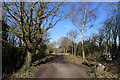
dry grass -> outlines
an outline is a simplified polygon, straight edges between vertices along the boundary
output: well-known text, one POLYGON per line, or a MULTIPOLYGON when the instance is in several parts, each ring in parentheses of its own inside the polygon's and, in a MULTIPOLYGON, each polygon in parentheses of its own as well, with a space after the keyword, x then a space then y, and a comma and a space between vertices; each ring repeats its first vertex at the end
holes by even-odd
POLYGON ((100 63, 104 65, 105 66, 105 70, 100 74, 99 72, 98 77, 99 78, 118 78, 118 75, 119 71, 118 73, 119 69, 118 71, 120 65, 119 65, 114 61, 108 62, 104 60, 100 57, 100 54, 99 56, 96 52, 96 54, 94 54, 90 56, 88 56, 89 59, 93 59, 96 63, 100 63))
POLYGON ((82 59, 82 57, 77 57, 70 54, 68 55, 64 55, 65 62, 66 61, 70 63, 77 64, 79 64, 77 65, 81 64, 86 61, 86 59, 82 59))
MULTIPOLYGON (((116 65, 118 64, 114 62, 107 62, 103 60, 101 60, 100 55, 99 56, 98 53, 94 54, 90 56, 87 57, 88 59, 92 61, 97 64, 98 63, 99 63, 103 64, 106 68, 105 72, 104 70, 100 73, 95 73, 97 74, 97 78, 118 78, 118 72, 119 74, 118 70, 120 65, 116 65), (93 61, 93 60, 94 60, 95 61, 93 61)), ((71 55, 66 56, 68 55, 64 55, 64 59, 69 62, 72 63, 76 64, 80 64, 86 61, 87 60, 85 60, 80 57, 78 59, 78 57, 71 55)), ((93 72, 92 74, 90 73, 90 75, 94 76, 93 72)), ((90 72, 91 70, 92 70, 91 68, 90 72)), ((93 77, 92 76, 92 78, 93 78, 93 77)))

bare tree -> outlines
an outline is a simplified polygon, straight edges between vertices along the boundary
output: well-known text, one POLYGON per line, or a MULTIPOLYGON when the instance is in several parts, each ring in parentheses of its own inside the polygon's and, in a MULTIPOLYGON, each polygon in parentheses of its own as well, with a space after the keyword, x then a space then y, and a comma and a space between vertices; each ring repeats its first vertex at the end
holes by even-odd
POLYGON ((67 35, 72 42, 72 54, 75 55, 76 53, 76 48, 77 48, 75 44, 76 43, 76 39, 78 34, 76 30, 70 30, 67 35))
POLYGON ((3 10, 5 10, 7 15, 7 17, 9 17, 7 22, 6 22, 10 27, 7 29, 15 35, 22 40, 23 40, 27 55, 26 59, 25 64, 29 67, 31 63, 32 54, 36 52, 37 49, 39 52, 39 48, 40 48, 43 36, 43 34, 49 30, 49 29, 53 27, 60 21, 66 18, 61 12, 60 10, 59 12, 60 7, 63 6, 63 2, 59 3, 55 2, 54 3, 46 2, 36 2, 32 3, 16 2, 11 2, 13 3, 8 2, 4 2, 3 5, 3 10), (13 27, 12 25, 17 25, 13 27))
MULTIPOLYGON (((120 20, 119 19, 120 19, 120 14, 119 14, 120 13, 120 3, 118 2, 117 3, 109 3, 106 5, 111 8, 108 11, 110 11, 112 13, 112 16, 110 20, 111 20, 111 24, 113 27, 112 27, 112 37, 113 37, 113 49, 114 51, 112 51, 118 53, 118 55, 120 54, 120 24, 119 24, 120 23, 120 20), (119 44, 118 49, 117 50, 115 50, 116 48, 115 46, 117 45, 116 41, 117 42, 116 40, 118 36, 118 44, 119 44), (116 51, 117 51, 117 52, 116 51)), ((120 57, 119 55, 118 57, 120 57)), ((117 55, 116 55, 117 56, 117 55)))
POLYGON ((117 52, 118 54, 117 43, 117 37, 119 37, 119 27, 118 20, 118 16, 113 16, 107 19, 106 20, 104 24, 103 28, 105 39, 104 39, 106 43, 106 50, 108 50, 108 48, 110 52, 110 48, 110 47, 113 49, 111 50, 112 56, 116 56, 117 52), (110 46, 110 43, 112 43, 112 45, 110 46))
POLYGON ((60 48, 62 48, 62 51, 65 53, 67 53, 70 42, 69 38, 67 37, 61 37, 59 40, 60 48))
POLYGON ((99 52, 102 53, 103 53, 103 49, 102 45, 105 37, 104 35, 104 31, 101 29, 99 29, 99 32, 96 36, 96 41, 98 45, 99 49, 99 52))
POLYGON ((82 41, 82 57, 85 58, 84 45, 84 35, 85 31, 91 27, 93 26, 89 24, 91 23, 90 22, 96 19, 96 17, 95 12, 96 8, 92 9, 94 8, 91 8, 91 3, 77 3, 80 5, 78 6, 73 5, 71 8, 72 13, 70 17, 72 22, 73 22, 73 23, 77 28, 81 34, 82 36, 81 35, 82 41))

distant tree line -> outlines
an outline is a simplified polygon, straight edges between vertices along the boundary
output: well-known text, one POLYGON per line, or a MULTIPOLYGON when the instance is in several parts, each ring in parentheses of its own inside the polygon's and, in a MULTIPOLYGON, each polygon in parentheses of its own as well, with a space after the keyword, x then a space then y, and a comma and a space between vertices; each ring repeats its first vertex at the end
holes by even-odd
MULTIPOLYGON (((92 55, 94 53, 99 53, 101 55, 106 54, 110 54, 113 60, 118 59, 120 56, 120 29, 119 18, 120 20, 119 10, 120 8, 119 3, 111 4, 110 3, 108 7, 111 7, 112 5, 112 10, 109 10, 110 14, 111 13, 109 17, 107 19, 107 16, 105 21, 103 21, 103 25, 101 27, 98 31, 98 33, 92 35, 85 40, 84 41, 84 37, 83 37, 85 32, 83 31, 85 30, 83 26, 84 25, 88 23, 91 23, 92 20, 96 18, 96 16, 93 12, 96 10, 89 7, 87 6, 90 6, 90 3, 81 3, 84 7, 81 8, 73 6, 70 8, 75 11, 73 13, 72 12, 70 17, 72 20, 73 24, 75 24, 77 30, 70 30, 72 31, 68 32, 67 37, 61 37, 61 39, 57 41, 62 41, 58 43, 60 43, 60 47, 58 48, 62 49, 62 52, 66 52, 70 53, 74 55, 84 57, 82 58, 89 56, 87 55, 92 55), (77 43, 76 44, 76 39, 78 36, 77 31, 81 30, 80 31, 84 30, 82 31, 84 32, 80 32, 82 36, 81 38, 83 40, 77 43), (86 22, 81 22, 84 21, 84 18, 86 22), (82 16, 79 14, 82 13, 82 16), (86 15, 87 17, 84 16, 86 15), (66 47, 66 51, 65 50, 66 47), (82 9, 83 8, 85 9, 82 9), (81 9, 83 10, 80 10, 81 9), (88 11, 85 11, 86 10, 88 11)), ((90 24, 92 25, 86 25, 87 27, 91 27, 94 25, 90 24)))

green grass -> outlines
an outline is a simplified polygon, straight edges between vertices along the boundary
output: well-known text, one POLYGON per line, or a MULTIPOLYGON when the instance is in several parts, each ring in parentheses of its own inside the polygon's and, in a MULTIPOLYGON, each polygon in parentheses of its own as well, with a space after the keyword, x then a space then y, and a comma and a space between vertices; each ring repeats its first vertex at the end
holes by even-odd
POLYGON ((98 75, 96 73, 92 72, 88 72, 88 78, 98 78, 98 75))
POLYGON ((64 55, 64 59, 67 60, 68 58, 68 56, 64 55))

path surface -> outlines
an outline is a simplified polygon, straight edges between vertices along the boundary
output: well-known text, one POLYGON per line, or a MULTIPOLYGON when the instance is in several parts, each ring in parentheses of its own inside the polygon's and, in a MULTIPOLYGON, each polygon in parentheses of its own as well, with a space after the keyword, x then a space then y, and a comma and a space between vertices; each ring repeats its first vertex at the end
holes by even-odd
POLYGON ((48 64, 42 68, 39 68, 36 74, 35 73, 36 76, 34 77, 39 78, 87 78, 87 67, 81 64, 79 65, 71 64, 65 61, 64 60, 63 55, 59 55, 56 59, 48 64))

